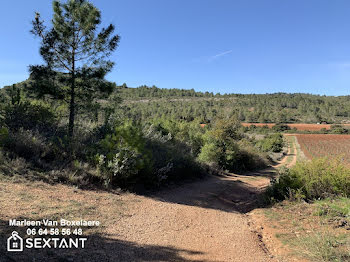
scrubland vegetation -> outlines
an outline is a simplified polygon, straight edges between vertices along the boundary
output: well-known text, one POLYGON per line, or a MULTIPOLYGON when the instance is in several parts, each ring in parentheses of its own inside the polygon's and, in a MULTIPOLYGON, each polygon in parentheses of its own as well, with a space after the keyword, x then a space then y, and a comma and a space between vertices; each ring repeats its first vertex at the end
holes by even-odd
MULTIPOLYGON (((125 116, 118 113, 125 109, 121 104, 116 110, 109 109, 107 118, 105 110, 98 111, 96 119, 81 115, 77 119, 74 135, 70 141, 66 127, 67 119, 64 113, 68 111, 63 105, 51 106, 48 101, 30 98, 21 90, 21 95, 15 103, 5 102, 2 107, 2 125, 0 137, 4 161, 13 161, 18 158, 25 162, 28 170, 46 174, 49 181, 51 173, 58 174, 74 173, 73 177, 61 177, 62 181, 76 183, 80 181, 108 186, 131 188, 137 185, 152 187, 171 181, 177 181, 200 176, 210 169, 236 171, 253 169, 266 166, 268 162, 268 153, 281 151, 284 143, 281 135, 269 135, 263 139, 257 140, 244 135, 243 130, 239 122, 235 117, 218 119, 209 125, 201 128, 199 120, 188 121, 165 115, 161 118, 137 119, 139 114, 125 116)), ((3 89, 3 96, 10 102, 8 93, 14 91, 12 87, 3 89)))
MULTIPOLYGON (((119 36, 113 35, 114 25, 109 26, 97 32, 100 21, 100 12, 87 1, 70 1, 64 5, 54 1, 54 16, 52 28, 47 29, 38 14, 33 21, 33 34, 41 40, 40 52, 45 61, 45 65, 31 65, 29 79, 0 90, 0 164, 1 179, 7 180, 14 176, 53 183, 61 182, 82 187, 117 188, 135 190, 156 189, 170 183, 177 183, 215 173, 254 170, 270 166, 276 153, 283 154, 287 144, 282 133, 311 132, 290 127, 287 123, 316 123, 321 122, 332 124, 329 129, 312 130, 319 133, 328 134, 326 143, 318 136, 297 135, 302 151, 312 160, 300 162, 289 169, 281 169, 265 193, 267 204, 278 206, 281 201, 289 201, 293 209, 309 203, 313 215, 342 223, 341 227, 349 226, 350 169, 341 158, 314 158, 322 156, 349 154, 347 147, 350 136, 337 134, 349 134, 349 129, 342 125, 350 115, 350 96, 330 97, 302 94, 275 94, 257 95, 217 94, 178 89, 165 89, 143 86, 132 88, 105 80, 105 76, 113 68, 113 62, 107 59, 118 46, 119 36), (242 126, 241 122, 276 123, 272 126, 251 124, 242 126)), ((348 236, 334 235, 321 231, 313 231, 313 233, 290 241, 290 234, 286 236, 291 245, 307 247, 302 251, 309 257, 318 261, 349 261, 350 254, 346 247, 350 241, 348 236)))
POLYGON ((331 160, 324 158, 319 159, 314 159, 309 162, 300 162, 290 169, 285 169, 281 170, 277 181, 275 181, 267 192, 273 199, 281 200, 290 198, 300 200, 304 200, 309 201, 317 199, 323 199, 327 197, 331 197, 342 196, 346 197, 350 196, 350 169, 341 164, 340 160, 331 160))
POLYGON ((15 174, 15 161, 26 167, 20 174, 34 178, 70 183, 80 186, 98 185, 108 187, 120 187, 129 189, 158 187, 166 183, 194 178, 209 172, 250 170, 268 165, 268 153, 281 151, 284 142, 281 136, 275 137, 269 136, 259 141, 244 135, 239 119, 239 113, 232 109, 228 111, 224 108, 217 112, 222 96, 218 101, 213 94, 195 92, 191 90, 166 90, 142 86, 132 90, 125 85, 119 86, 105 80, 105 76, 112 69, 114 62, 107 59, 118 46, 120 37, 114 33, 114 26, 110 25, 97 31, 101 22, 99 10, 87 1, 69 1, 65 4, 54 0, 53 5, 54 14, 51 27, 45 24, 38 12, 32 22, 32 34, 40 40, 40 53, 45 61, 44 65, 29 65, 30 78, 23 82, 1 89, 1 115, 0 144, 2 148, 2 161, 9 164, 10 170, 2 170, 8 175, 15 174), (151 103, 150 99, 159 98, 189 98, 189 104, 184 105, 188 100, 178 99, 173 104, 161 99, 151 103), (192 106, 193 97, 203 98, 198 103, 192 106), (208 103, 214 106, 208 115, 208 103), (146 97, 146 103, 137 100, 146 97), (208 102, 207 98, 215 99, 208 102))
POLYGON ((312 261, 350 261, 350 240, 348 232, 350 228, 350 204, 349 200, 350 192, 350 169, 342 163, 341 159, 315 158, 310 161, 299 162, 294 166, 289 169, 281 169, 277 178, 266 191, 267 201, 273 206, 265 211, 266 216, 271 226, 275 232, 275 236, 288 246, 294 256, 305 258, 312 261))
POLYGON ((121 97, 128 101, 142 101, 142 103, 137 103, 132 110, 136 110, 143 107, 145 111, 152 111, 156 114, 161 114, 163 108, 175 115, 180 115, 184 118, 200 117, 208 121, 217 116, 225 113, 237 114, 239 120, 243 122, 256 123, 327 123, 329 124, 346 122, 349 115, 350 105, 350 96, 345 96, 335 97, 305 94, 288 94, 284 93, 268 94, 215 94, 207 92, 196 92, 193 90, 171 89, 161 89, 154 86, 152 87, 142 86, 138 88, 131 88, 124 85, 118 91, 121 97), (165 103, 169 99, 173 99, 172 103, 165 103))

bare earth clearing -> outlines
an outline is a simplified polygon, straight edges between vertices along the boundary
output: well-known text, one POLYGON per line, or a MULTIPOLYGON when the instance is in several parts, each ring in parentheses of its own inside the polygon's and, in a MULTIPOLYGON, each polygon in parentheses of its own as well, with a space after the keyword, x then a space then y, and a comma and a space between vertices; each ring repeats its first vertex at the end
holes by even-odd
MULTIPOLYGON (((289 123, 285 125, 287 125, 291 128, 296 128, 297 130, 304 131, 319 131, 322 129, 330 130, 332 125, 330 124, 316 124, 296 123, 289 123)), ((252 125, 254 125, 257 127, 261 127, 266 126, 270 128, 271 128, 276 125, 273 123, 242 123, 243 126, 248 127, 252 125)), ((347 128, 349 128, 350 126, 350 124, 346 123, 342 123, 341 125, 347 128)))
POLYGON ((153 195, 142 196, 128 193, 86 191, 62 185, 50 185, 39 182, 34 183, 10 181, 0 182, 0 261, 43 261, 44 256, 46 261, 278 261, 270 253, 264 243, 261 235, 257 232, 257 228, 261 226, 253 222, 248 212, 256 208, 258 194, 269 184, 271 175, 275 172, 273 167, 256 173, 251 173, 243 175, 209 176, 205 179, 168 189, 153 195), (10 253, 5 251, 5 243, 6 239, 14 229, 8 226, 8 219, 58 219, 62 218, 71 219, 101 220, 103 227, 90 229, 83 235, 88 237, 87 248, 83 250, 31 250, 18 254, 10 253))

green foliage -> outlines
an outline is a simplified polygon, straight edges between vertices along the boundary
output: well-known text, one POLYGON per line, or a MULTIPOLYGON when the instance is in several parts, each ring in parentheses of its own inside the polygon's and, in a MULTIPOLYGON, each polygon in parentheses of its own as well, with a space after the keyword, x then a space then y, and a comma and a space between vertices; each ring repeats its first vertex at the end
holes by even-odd
MULTIPOLYGON (((202 168, 194 159, 190 146, 174 138, 168 130, 160 123, 153 125, 147 125, 143 127, 131 121, 126 121, 122 124, 119 124, 111 133, 107 133, 106 137, 100 141, 95 161, 100 173, 107 184, 121 187, 132 188, 142 185, 145 187, 157 187, 169 181, 177 181, 187 179, 198 176, 202 174, 202 168)), ((165 126, 173 125, 171 121, 165 121, 165 126)))
POLYGON ((272 134, 267 136, 263 139, 258 141, 257 143, 257 147, 263 152, 281 152, 283 148, 284 144, 283 135, 278 133, 276 134, 272 134))
POLYGON ((149 87, 145 85, 140 86, 137 88, 127 88, 126 82, 123 85, 118 87, 118 92, 126 99, 133 99, 138 100, 136 99, 151 98, 161 98, 180 97, 178 98, 187 97, 199 98, 206 97, 214 97, 214 93, 204 92, 206 93, 197 92, 193 89, 188 90, 186 89, 162 89, 155 86, 149 87))
POLYGON ((230 171, 247 170, 255 169, 264 165, 264 162, 252 148, 246 145, 239 145, 239 142, 243 137, 240 124, 236 117, 217 121, 212 129, 207 131, 203 136, 204 144, 197 159, 203 163, 207 163, 230 171))
MULTIPOLYGON (((125 101, 123 107, 120 108, 118 114, 137 120, 147 121, 157 118, 163 118, 189 121, 201 119, 201 123, 209 123, 214 122, 218 118, 226 118, 236 114, 241 122, 271 123, 277 123, 283 121, 285 123, 340 123, 345 120, 348 120, 348 112, 350 112, 350 100, 348 96, 330 97, 306 94, 288 94, 282 93, 258 95, 250 94, 252 95, 228 94, 223 95, 204 92, 196 92, 193 90, 171 89, 163 89, 155 87, 148 87, 144 86, 137 88, 123 88, 114 86, 112 97, 120 97, 125 101)), ((62 98, 69 99, 60 91, 68 92, 69 80, 70 79, 59 74, 55 76, 50 76, 51 71, 44 74, 46 80, 51 80, 46 84, 40 84, 40 82, 34 81, 35 77, 33 76, 28 80, 24 82, 16 84, 16 88, 21 88, 21 94, 33 88, 37 91, 41 90, 45 93, 50 92, 45 89, 55 90, 57 96, 62 98), (66 84, 59 84, 65 79, 66 84), (26 88, 22 87, 27 84, 26 88)), ((263 130, 258 127, 258 132, 267 133, 269 129, 263 130)), ((92 101, 96 102, 96 99, 85 99, 80 102, 92 101)), ((1 92, 6 98, 11 99, 5 92, 1 92)), ((90 95, 99 93, 94 92, 87 90, 90 95)), ((109 103, 113 103, 110 99, 103 101, 109 103)), ((13 87, 5 87, 4 90, 11 89, 13 87)), ((83 107, 89 111, 91 108, 83 107)), ((41 83, 45 83, 44 78, 41 83)), ((81 104, 78 99, 77 103, 81 104)))
POLYGON ((26 100, 5 105, 1 113, 0 145, 5 152, 12 158, 20 157, 24 159, 33 166, 46 169, 56 167, 61 164, 66 155, 63 147, 61 147, 56 143, 59 139, 59 135, 60 129, 58 125, 59 119, 50 105, 42 101, 36 100, 26 100))
POLYGON ((212 165, 214 164, 218 164, 220 160, 221 154, 220 149, 215 143, 209 142, 205 144, 204 145, 201 149, 200 153, 198 157, 199 161, 212 165))
POLYGON ((342 125, 331 125, 330 133, 337 134, 347 134, 349 133, 349 129, 344 128, 342 125))
POLYGON ((236 140, 240 137, 238 130, 239 126, 234 124, 231 119, 231 121, 218 120, 212 129, 207 131, 203 137, 204 141, 204 144, 198 157, 200 161, 209 163, 210 164, 214 164, 225 169, 232 170, 234 169, 235 164, 239 150, 236 140))
POLYGON ((74 129, 76 112, 78 108, 86 107, 96 102, 96 94, 106 93, 110 93, 115 86, 104 80, 105 75, 112 69, 114 63, 110 61, 106 60, 117 47, 119 40, 119 35, 112 35, 115 27, 111 24, 97 33, 97 29, 101 22, 101 16, 100 12, 91 2, 84 0, 70 0, 65 3, 58 1, 53 1, 53 9, 54 13, 52 21, 52 28, 46 29, 44 22, 40 20, 40 14, 36 12, 36 17, 32 22, 33 28, 30 32, 41 39, 40 53, 46 64, 42 65, 30 66, 31 77, 35 82, 31 89, 35 93, 42 95, 49 95, 53 98, 68 102, 69 106, 69 114, 68 135, 72 139, 74 129))
MULTIPOLYGON (((146 146, 152 153, 153 159, 153 172, 156 177, 155 183, 160 186, 163 183, 171 181, 177 181, 184 180, 200 176, 203 172, 203 167, 195 160, 194 151, 189 136, 182 137, 179 133, 181 134, 180 130, 187 126, 187 124, 184 125, 175 132, 171 132, 167 128, 170 123, 174 121, 166 121, 162 120, 163 124, 159 123, 154 125, 146 126, 143 131, 147 141, 146 146)), ((180 122, 177 126, 181 126, 180 122)))
POLYGON ((189 122, 185 121, 180 121, 172 119, 161 118, 159 119, 155 119, 151 121, 154 127, 155 127, 164 135, 170 135, 172 139, 178 140, 178 141, 186 144, 190 149, 193 155, 196 156, 198 155, 203 144, 203 135, 206 130, 201 127, 198 121, 193 121, 189 122))
POLYGON ((145 175, 149 173, 152 166, 150 153, 145 148, 145 140, 142 133, 142 129, 138 126, 127 120, 124 124, 117 126, 112 134, 108 134, 100 143, 100 151, 96 159, 99 170, 105 178, 107 184, 117 185, 125 187, 141 182, 146 183, 149 181, 142 181, 142 178, 145 179, 145 175))
POLYGON ((64 159, 65 155, 63 152, 59 152, 56 146, 50 141, 41 135, 36 131, 26 130, 20 129, 6 134, 6 131, 2 128, 3 132, 0 139, 0 143, 3 149, 7 152, 12 159, 18 157, 23 158, 36 167, 45 169, 49 168, 53 168, 54 166, 61 165, 64 159))
POLYGON ((340 197, 335 199, 329 198, 322 200, 316 202, 318 209, 317 207, 316 215, 320 216, 324 216, 328 218, 334 218, 338 217, 347 219, 350 224, 350 198, 344 197, 340 197))
POLYGON ((288 94, 284 93, 266 94, 249 94, 245 95, 239 94, 225 94, 225 95, 197 92, 191 90, 171 89, 164 89, 143 86, 138 88, 119 88, 114 91, 125 100, 134 103, 126 110, 130 110, 136 114, 142 111, 142 117, 155 116, 169 116, 183 119, 198 118, 209 122, 218 117, 222 118, 233 114, 237 114, 240 121, 244 122, 265 123, 310 123, 325 122, 329 123, 340 122, 348 118, 350 110, 350 100, 348 96, 334 97, 328 97, 316 95, 304 94, 288 94), (143 103, 135 103, 141 99, 143 103))
POLYGON ((284 124, 277 124, 273 126, 272 129, 276 132, 281 132, 286 131, 291 129, 288 125, 284 124))
POLYGON ((350 255, 348 247, 350 243, 350 241, 346 234, 338 234, 331 232, 316 231, 312 233, 302 237, 294 237, 288 240, 288 244, 290 244, 298 253, 303 255, 307 258, 312 261, 337 262, 350 261, 350 255))
POLYGON ((13 83, 12 88, 5 89, 8 94, 11 100, 11 104, 14 105, 20 103, 21 99, 21 90, 15 83, 14 85, 13 83))
POLYGON ((51 107, 47 104, 40 102, 31 101, 33 102, 25 102, 17 104, 12 105, 6 105, 2 113, 3 119, 3 124, 12 130, 18 130, 22 128, 30 130, 37 130, 41 132, 52 132, 57 124, 57 118, 51 107))
POLYGON ((9 132, 8 128, 4 127, 3 127, 1 128, 0 129, 0 146, 3 147, 7 142, 9 138, 9 132))
POLYGON ((290 169, 285 169, 281 171, 278 178, 267 191, 267 195, 272 199, 281 200, 288 198, 295 198, 295 196, 300 199, 310 200, 326 198, 333 195, 350 196, 350 169, 346 167, 338 159, 332 160, 324 158, 314 159, 309 162, 304 162, 298 163, 290 169))

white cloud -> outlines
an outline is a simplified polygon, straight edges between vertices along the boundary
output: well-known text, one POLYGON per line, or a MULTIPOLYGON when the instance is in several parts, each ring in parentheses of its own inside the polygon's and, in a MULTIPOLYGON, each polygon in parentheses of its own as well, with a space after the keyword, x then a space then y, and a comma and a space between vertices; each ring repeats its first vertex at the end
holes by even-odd
POLYGON ((220 57, 224 56, 233 52, 233 50, 230 50, 223 52, 212 56, 208 58, 208 62, 210 62, 214 60, 219 58, 220 57))

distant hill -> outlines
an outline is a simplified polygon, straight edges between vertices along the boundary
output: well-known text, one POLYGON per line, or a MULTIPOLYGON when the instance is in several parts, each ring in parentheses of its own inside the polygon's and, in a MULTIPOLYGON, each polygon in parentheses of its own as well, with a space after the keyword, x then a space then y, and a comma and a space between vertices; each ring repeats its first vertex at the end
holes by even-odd
MULTIPOLYGON (((211 92, 197 92, 193 89, 164 89, 153 86, 149 87, 144 85, 136 88, 127 87, 124 83, 122 86, 117 86, 112 95, 113 98, 120 97, 130 116, 145 117, 161 117, 166 114, 178 118, 192 120, 197 118, 204 122, 210 122, 213 118, 236 114, 242 122, 267 123, 273 123, 277 122, 286 123, 346 123, 350 122, 350 96, 325 96, 299 93, 289 94, 285 93, 263 94, 215 94, 211 92)), ((25 89, 34 83, 30 79, 16 84, 26 94, 25 89)), ((8 96, 8 90, 12 88, 9 86, 0 90, 0 94, 3 99, 8 96)))
MULTIPOLYGON (((271 122, 296 123, 300 122, 311 123, 336 123, 349 122, 350 112, 350 96, 342 96, 336 97, 297 93, 291 94, 284 93, 264 94, 215 94, 207 92, 197 92, 193 90, 175 89, 163 89, 155 87, 142 86, 137 88, 129 88, 124 86, 117 89, 116 93, 125 101, 129 104, 134 104, 135 102, 146 103, 157 103, 159 107, 173 108, 171 111, 192 111, 195 117, 199 111, 205 111, 206 117, 210 119, 216 114, 221 114, 225 113, 230 114, 234 113, 238 115, 241 121, 261 123, 271 122), (168 102, 172 105, 163 105, 168 102), (182 110, 179 108, 186 108, 182 110)), ((184 117, 190 117, 188 114, 184 113, 184 117)))

